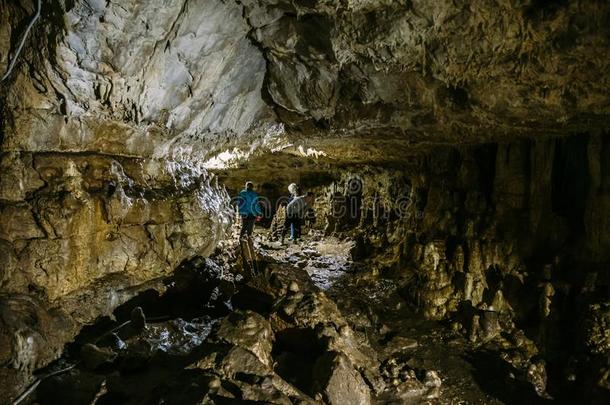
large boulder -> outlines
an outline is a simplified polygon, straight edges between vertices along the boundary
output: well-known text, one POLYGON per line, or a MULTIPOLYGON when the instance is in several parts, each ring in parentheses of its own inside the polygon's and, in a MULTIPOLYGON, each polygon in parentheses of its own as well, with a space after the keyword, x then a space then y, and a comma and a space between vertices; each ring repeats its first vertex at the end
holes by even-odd
POLYGON ((315 366, 315 374, 314 390, 321 393, 326 403, 333 405, 349 404, 360 405, 367 405, 371 404, 371 394, 369 388, 359 373, 345 355, 335 352, 329 352, 318 359, 315 366))

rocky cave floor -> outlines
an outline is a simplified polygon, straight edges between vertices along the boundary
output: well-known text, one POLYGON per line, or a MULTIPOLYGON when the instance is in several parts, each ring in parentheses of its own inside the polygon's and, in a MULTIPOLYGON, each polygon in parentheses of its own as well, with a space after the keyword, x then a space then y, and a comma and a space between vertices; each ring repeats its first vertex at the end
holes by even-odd
POLYGON ((212 259, 201 259, 185 263, 166 284, 166 292, 147 291, 115 310, 115 319, 105 318, 84 329, 59 360, 37 373, 40 383, 21 403, 58 404, 176 403, 243 404, 303 404, 307 403, 360 404, 440 403, 444 404, 542 402, 551 400, 545 391, 546 375, 536 375, 536 368, 521 372, 506 356, 508 346, 514 357, 527 346, 527 338, 515 343, 516 336, 474 345, 457 323, 424 320, 401 296, 395 280, 382 277, 371 263, 355 263, 350 259, 353 241, 324 236, 312 230, 301 243, 284 245, 268 241, 264 233, 257 233, 255 244, 259 259, 258 274, 246 276, 235 242, 226 242, 212 259))

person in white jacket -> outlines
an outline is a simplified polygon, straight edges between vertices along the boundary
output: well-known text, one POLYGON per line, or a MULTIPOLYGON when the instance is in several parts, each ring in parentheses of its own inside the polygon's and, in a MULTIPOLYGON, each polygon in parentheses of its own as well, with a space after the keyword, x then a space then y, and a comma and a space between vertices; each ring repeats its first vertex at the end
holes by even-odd
POLYGON ((283 243, 285 234, 290 228, 290 239, 294 242, 301 238, 301 227, 307 211, 313 204, 314 200, 314 196, 312 192, 308 192, 304 195, 293 197, 286 207, 286 221, 284 229, 282 233, 281 242, 283 243))

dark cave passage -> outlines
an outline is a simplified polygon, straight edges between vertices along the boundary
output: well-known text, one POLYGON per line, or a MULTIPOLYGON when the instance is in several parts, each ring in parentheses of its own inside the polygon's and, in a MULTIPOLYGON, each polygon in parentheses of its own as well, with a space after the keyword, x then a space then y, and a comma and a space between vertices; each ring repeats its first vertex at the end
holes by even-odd
MULTIPOLYGON (((571 138, 454 149, 439 147, 420 152, 408 167, 352 166, 315 176, 315 166, 283 173, 316 196, 311 206, 315 214, 304 226, 302 240, 280 242, 278 230, 283 224, 282 188, 261 185, 261 194, 268 190, 263 217, 254 230, 257 269, 242 259, 244 245, 237 242, 238 220, 233 233, 210 258, 186 261, 164 282, 165 292, 152 289, 140 293, 93 326, 84 328, 58 361, 36 374, 42 376, 75 364, 75 368, 44 379, 28 400, 43 404, 88 403, 145 403, 180 398, 181 403, 199 403, 202 397, 215 403, 247 403, 254 398, 264 402, 306 400, 394 403, 419 403, 423 401, 482 403, 569 403, 583 397, 594 404, 606 394, 591 389, 595 366, 603 370, 604 358, 588 346, 578 346, 582 338, 598 339, 609 285, 604 270, 605 251, 596 251, 599 235, 592 233, 590 207, 601 194, 590 192, 602 174, 590 172, 603 155, 605 142, 571 138)), ((253 161, 248 173, 268 173, 253 161)), ((231 195, 232 178, 224 178, 231 195)))

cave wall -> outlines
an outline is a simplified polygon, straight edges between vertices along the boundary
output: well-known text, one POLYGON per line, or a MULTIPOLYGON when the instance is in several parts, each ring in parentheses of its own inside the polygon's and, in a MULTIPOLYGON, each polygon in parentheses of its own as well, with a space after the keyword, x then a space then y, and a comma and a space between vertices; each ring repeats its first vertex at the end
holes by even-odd
MULTIPOLYGON (((174 271, 183 260, 208 255, 223 237, 231 221, 228 195, 204 169, 200 159, 191 157, 196 150, 212 151, 216 145, 247 132, 264 113, 265 106, 260 96, 265 67, 263 57, 245 37, 248 29, 237 3, 214 1, 180 2, 117 2, 43 1, 41 16, 36 22, 12 72, 0 86, 0 336, 0 402, 14 398, 31 378, 31 372, 59 356, 64 346, 83 326, 107 314, 145 288, 163 289, 162 279, 174 271)), ((37 2, 0 3, 0 64, 3 74, 34 11, 37 2)))
POLYGON ((455 330, 465 334, 475 346, 500 341, 504 360, 516 370, 522 369, 524 375, 544 396, 547 375, 575 383, 586 398, 601 397, 610 386, 610 341, 604 331, 610 319, 609 305, 610 281, 608 270, 610 263, 610 198, 608 160, 610 139, 607 134, 581 134, 567 137, 497 143, 466 147, 436 147, 414 159, 402 168, 356 167, 342 173, 322 194, 317 209, 326 215, 326 234, 349 235, 355 239, 353 258, 368 264, 374 272, 393 279, 399 284, 402 297, 427 318, 451 322, 455 330), (349 215, 350 203, 361 210, 355 217, 349 215), (357 195, 358 204, 351 202, 350 195, 357 195), (350 186, 361 183, 361 188, 350 186))
POLYGON ((150 288, 163 289, 163 279, 173 272, 184 260, 197 256, 208 256, 224 236, 231 221, 228 197, 225 191, 210 183, 211 178, 203 171, 197 172, 192 165, 139 158, 118 157, 97 154, 6 152, 0 158, 2 173, 0 199, 0 349, 3 358, 0 376, 5 382, 0 397, 14 397, 32 371, 45 365, 61 353, 64 345, 85 325, 102 316, 112 314, 114 309, 141 291, 150 288))
POLYGON ((229 223, 226 213, 226 194, 209 183, 209 177, 196 176, 191 167, 140 159, 127 158, 115 159, 98 155, 26 154, 5 154, 0 164, 6 170, 2 181, 21 186, 3 189, 0 219, 5 263, 2 269, 2 287, 4 292, 18 292, 28 288, 38 292, 52 301, 85 287, 96 279, 119 272, 125 276, 134 278, 133 283, 157 277, 173 270, 183 258, 195 252, 206 254, 223 235, 223 227, 229 223))
POLYGON ((533 1, 490 1, 473 3, 464 1, 407 1, 377 0, 329 1, 242 0, 247 20, 252 27, 251 38, 263 50, 267 64, 266 90, 279 117, 289 125, 316 133, 321 127, 331 133, 365 133, 380 140, 406 133, 413 139, 427 139, 433 133, 435 139, 458 141, 466 137, 481 139, 504 134, 548 134, 598 125, 603 128, 608 105, 606 66, 607 42, 598 35, 608 30, 609 6, 602 1, 549 2, 533 1), (569 67, 586 61, 586 65, 576 69, 569 67))
MULTIPOLYGON (((111 154, 143 156, 178 154, 185 147, 198 149, 194 139, 207 139, 207 149, 216 142, 221 143, 231 136, 243 135, 264 112, 265 106, 260 96, 265 70, 264 59, 245 36, 249 29, 241 17, 241 8, 234 2, 209 1, 183 2, 70 2, 54 1, 44 3, 42 16, 30 34, 40 42, 37 47, 26 48, 22 56, 25 60, 9 79, 11 85, 4 89, 3 150, 50 151, 93 151, 111 154)), ((21 32, 17 27, 24 20, 22 9, 33 7, 32 5, 3 4, 2 25, 16 28, 3 35, 1 44, 3 67, 21 32)))
MULTIPOLYGON (((442 318, 458 304, 436 301, 453 294, 439 292, 444 288, 455 289, 451 279, 457 272, 468 278, 457 300, 468 299, 476 305, 482 302, 486 283, 486 272, 497 267, 504 273, 531 273, 559 260, 591 265, 592 270, 610 261, 610 239, 606 231, 609 227, 608 205, 610 201, 608 158, 608 135, 602 134, 540 139, 457 147, 436 147, 412 160, 411 164, 402 168, 356 167, 338 174, 336 180, 324 189, 318 210, 332 217, 332 194, 338 192, 342 205, 349 205, 350 183, 356 179, 363 187, 357 191, 359 212, 354 219, 349 217, 349 207, 340 207, 338 217, 326 220, 338 224, 328 229, 329 233, 357 235, 363 252, 357 252, 361 257, 382 255, 387 259, 386 270, 392 272, 410 269, 433 278, 426 281, 420 294, 432 294, 420 300, 428 317, 442 318)), ((599 282, 607 284, 607 275, 599 274, 599 282)))
MULTIPOLYGON (((212 0, 131 2, 54 0, 43 4, 41 17, 29 36, 36 39, 35 47, 28 41, 12 74, 3 86, 4 148, 31 150, 94 150, 108 153, 165 156, 195 150, 204 155, 266 139, 273 124, 285 124, 289 135, 326 143, 329 138, 360 137, 372 149, 377 141, 398 144, 403 140, 459 142, 522 135, 562 134, 604 128, 609 110, 607 63, 610 5, 604 1, 542 2, 533 0, 484 2, 368 0, 364 1, 212 0)), ((24 1, 1 4, 0 69, 4 71, 35 8, 35 2, 24 1)), ((334 140, 335 149, 350 146, 334 140)))

